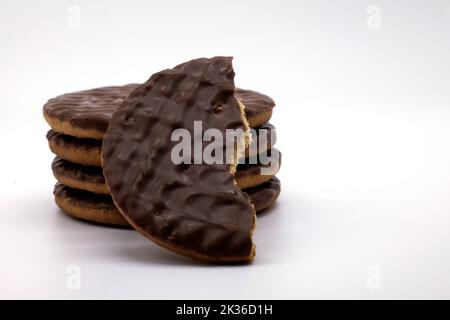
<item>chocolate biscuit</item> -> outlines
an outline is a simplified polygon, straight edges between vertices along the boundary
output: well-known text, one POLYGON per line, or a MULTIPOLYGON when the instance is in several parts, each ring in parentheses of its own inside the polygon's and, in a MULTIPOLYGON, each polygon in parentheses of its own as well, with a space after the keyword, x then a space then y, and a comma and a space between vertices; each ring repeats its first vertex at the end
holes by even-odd
POLYGON ((277 136, 276 133, 276 129, 271 123, 267 123, 255 128, 251 127, 252 143, 245 149, 245 158, 253 157, 259 154, 267 151, 271 149, 276 143, 277 136))
MULTIPOLYGON (((59 157, 69 161, 84 165, 90 165, 101 166, 101 151, 102 143, 100 140, 80 138, 55 132, 54 130, 50 130, 47 134, 47 137, 51 151, 59 157)), ((253 143, 245 151, 245 156, 248 158, 271 149, 276 141, 276 130, 274 126, 270 124, 266 124, 251 131, 253 143), (267 136, 266 143, 264 144, 257 143, 261 132, 267 136), (254 142, 255 148, 253 145, 254 142)))
POLYGON ((136 84, 130 84, 122 86, 112 86, 93 89, 64 94, 49 100, 44 106, 43 110, 44 116, 49 124, 55 131, 80 138, 89 138, 101 140, 107 128, 113 113, 122 102, 129 94, 133 90, 139 85, 136 84))
POLYGON ((95 194, 85 191, 70 188, 60 184, 57 184, 54 190, 55 202, 62 211, 69 215, 78 219, 104 224, 122 226, 129 226, 126 220, 118 212, 110 196, 106 195, 95 194))
MULTIPOLYGON (((57 184, 54 191, 55 197, 55 201, 62 211, 75 218, 97 223, 109 225, 114 225, 132 228, 123 217, 116 208, 112 199, 109 195, 105 195, 93 193, 86 191, 74 189, 61 184, 57 184)), ((244 190, 248 195, 258 214, 274 204, 280 192, 280 181, 275 177, 269 181, 259 186, 244 190)))
POLYGON ((245 108, 246 117, 249 123, 252 128, 260 126, 268 122, 272 115, 272 111, 275 106, 274 100, 268 96, 255 91, 236 88, 235 94, 236 98, 244 104, 245 108))
MULTIPOLYGON (((51 99, 45 104, 43 109, 44 117, 54 131, 80 138, 88 138, 101 140, 107 128, 113 114, 123 101, 134 89, 138 87, 138 84, 129 84, 122 86, 112 86, 74 92, 61 95, 51 99)), ((255 128, 268 122, 272 113, 272 109, 275 104, 271 98, 255 91, 241 89, 237 89, 235 93, 236 98, 242 102, 245 106, 245 110, 250 127, 255 128)))
MULTIPOLYGON (((102 168, 98 166, 88 166, 75 163, 56 157, 52 164, 52 170, 54 175, 58 182, 66 186, 76 189, 88 191, 95 193, 106 194, 110 194, 103 175, 102 168)), ((274 166, 274 171, 264 175, 261 175, 261 169, 269 167, 269 165, 257 164, 238 164, 235 175, 237 186, 241 189, 257 186, 269 180, 278 172, 279 164, 278 159, 273 160, 277 162, 274 166)))
POLYGON ((157 244, 182 255, 209 262, 220 263, 250 262, 255 254, 255 247, 252 241, 252 235, 255 222, 255 212, 248 196, 236 186, 233 174, 239 155, 244 152, 245 140, 241 136, 235 153, 229 154, 223 144, 223 154, 235 160, 230 164, 176 164, 172 161, 171 152, 176 143, 170 140, 175 129, 184 129, 194 137, 194 121, 202 121, 203 130, 214 129, 226 137, 226 129, 240 129, 248 132, 249 128, 242 107, 235 98, 234 73, 230 58, 216 57, 211 59, 197 59, 152 75, 149 80, 131 93, 114 114, 103 140, 102 158, 104 174, 115 204, 121 213, 135 229, 157 244))
POLYGON ((58 182, 66 186, 76 189, 88 191, 100 194, 109 194, 109 191, 105 181, 101 167, 95 166, 86 166, 70 162, 56 156, 52 164, 52 170, 54 175, 58 182))
POLYGON ((270 207, 275 203, 279 196, 281 191, 281 184, 279 179, 273 176, 270 180, 258 186, 249 188, 244 190, 250 197, 251 201, 254 205, 256 212, 259 213, 270 207))
POLYGON ((101 151, 102 141, 93 139, 80 139, 73 136, 63 134, 50 130, 47 134, 47 138, 50 150, 59 157, 72 162, 84 165, 97 166, 101 166, 101 151))
POLYGON ((236 181, 237 185, 240 189, 244 189, 260 185, 268 181, 277 174, 280 168, 281 164, 281 152, 274 148, 267 153, 268 160, 263 162, 259 159, 259 156, 246 160, 247 162, 243 164, 239 164, 236 171, 235 176, 236 181), (250 159, 254 161, 253 163, 249 163, 250 159))

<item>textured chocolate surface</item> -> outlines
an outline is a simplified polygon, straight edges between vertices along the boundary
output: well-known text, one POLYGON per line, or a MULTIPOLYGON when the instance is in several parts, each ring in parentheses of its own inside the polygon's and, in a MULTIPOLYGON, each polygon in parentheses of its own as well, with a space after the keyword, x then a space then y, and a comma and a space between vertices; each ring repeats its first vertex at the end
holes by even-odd
POLYGON ((179 128, 185 128, 193 135, 194 121, 202 120, 203 130, 214 128, 225 134, 226 129, 244 128, 239 105, 234 96, 234 73, 230 58, 218 57, 210 59, 197 59, 153 75, 146 83, 139 87, 127 98, 114 115, 103 140, 103 165, 105 177, 115 203, 133 227, 158 244, 183 255, 211 262, 249 262, 255 254, 251 238, 255 220, 254 209, 248 196, 236 187, 229 165, 212 164, 174 165, 171 159, 171 150, 178 143, 170 141, 172 132, 179 128))
POLYGON ((251 200, 255 207, 255 209, 258 213, 272 206, 276 201, 281 191, 281 184, 279 178, 273 177, 269 181, 265 183, 255 187, 250 188, 243 190, 250 196, 251 200))
MULTIPOLYGON (((134 89, 138 87, 138 84, 130 84, 122 86, 114 86, 104 87, 64 94, 49 100, 44 106, 44 116, 54 118, 60 121, 70 123, 70 125, 81 129, 90 130, 95 130, 99 132, 105 132, 113 114, 122 102, 134 89)), ((271 112, 274 104, 273 100, 269 97, 254 91, 241 89, 236 89, 236 98, 240 100, 246 106, 245 110, 251 127, 259 126, 262 123, 252 123, 252 120, 263 113, 271 112)))
POLYGON ((136 84, 130 84, 122 86, 114 86, 104 87, 64 94, 49 100, 44 106, 44 114, 49 117, 68 122, 73 126, 85 129, 93 129, 104 132, 107 128, 113 113, 117 108, 130 93, 133 90, 139 85, 136 84))

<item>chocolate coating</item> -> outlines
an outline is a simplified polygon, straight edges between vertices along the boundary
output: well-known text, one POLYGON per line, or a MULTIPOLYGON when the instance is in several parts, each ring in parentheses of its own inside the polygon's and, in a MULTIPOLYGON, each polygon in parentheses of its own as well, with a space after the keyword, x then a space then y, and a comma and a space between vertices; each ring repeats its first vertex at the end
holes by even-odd
MULTIPOLYGON (((61 95, 51 99, 44 105, 43 109, 45 117, 56 119, 62 122, 68 122, 71 126, 86 130, 93 130, 101 133, 105 132, 113 114, 123 101, 132 91, 138 87, 138 84, 128 84, 123 86, 110 86, 74 92, 61 95)), ((263 113, 271 112, 274 104, 273 100, 269 97, 254 91, 241 89, 236 89, 236 97, 246 106, 245 110, 251 127, 256 127, 263 123, 252 123, 253 119, 257 119, 263 113)))
POLYGON ((221 164, 175 165, 171 159, 171 150, 178 143, 170 141, 172 132, 179 128, 187 129, 193 138, 194 121, 202 120, 203 130, 215 128, 225 136, 225 129, 244 128, 240 107, 234 95, 234 73, 230 58, 216 57, 211 59, 197 59, 152 75, 149 80, 131 93, 114 115, 104 138, 102 151, 104 174, 115 204, 132 226, 154 242, 166 248, 190 257, 210 262, 248 262, 254 257, 254 247, 251 238, 255 221, 255 212, 248 196, 237 187, 229 165, 221 164))
POLYGON ((255 207, 255 209, 258 213, 268 208, 274 204, 279 196, 281 189, 281 184, 279 178, 273 177, 269 181, 265 183, 255 187, 250 188, 243 190, 250 196, 251 200, 255 207))
POLYGON ((122 86, 112 86, 104 87, 64 94, 51 99, 44 105, 43 109, 46 116, 60 120, 69 122, 72 126, 84 129, 92 129, 104 132, 107 128, 113 113, 117 108, 130 93, 133 90, 139 85, 137 84, 129 84, 122 86))

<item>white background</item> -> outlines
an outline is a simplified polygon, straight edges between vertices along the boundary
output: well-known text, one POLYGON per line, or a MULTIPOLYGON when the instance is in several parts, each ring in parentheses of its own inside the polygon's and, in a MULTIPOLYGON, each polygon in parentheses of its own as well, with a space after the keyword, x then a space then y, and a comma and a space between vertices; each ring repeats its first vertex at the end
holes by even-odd
POLYGON ((0 298, 251 298, 450 298, 450 1, 153 1, 0 1, 0 298), (50 168, 52 158, 45 137, 48 127, 42 116, 42 105, 50 98, 62 93, 100 86, 145 81, 152 73, 193 58, 215 55, 233 55, 237 85, 269 94, 278 102, 272 121, 278 129, 278 147, 283 153, 283 165, 280 174, 283 190, 277 206, 259 218, 256 235, 257 257, 252 265, 231 267, 202 265, 160 249, 135 232, 95 226, 66 217, 54 206, 52 192, 54 181, 50 168), (81 288, 75 291, 66 285, 71 264, 81 270, 81 288), (371 22, 369 4, 382 11, 380 29, 371 22), (77 9, 81 12, 78 26, 76 17, 77 9))

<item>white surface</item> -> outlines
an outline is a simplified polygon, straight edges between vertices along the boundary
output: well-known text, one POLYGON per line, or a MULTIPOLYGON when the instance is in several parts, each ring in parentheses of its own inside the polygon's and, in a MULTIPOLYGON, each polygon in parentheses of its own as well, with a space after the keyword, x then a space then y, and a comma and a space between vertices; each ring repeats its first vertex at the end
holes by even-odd
POLYGON ((272 1, 182 1, 169 3, 158 1, 8 1, 0 0, 0 139, 2 150, 0 164, 0 298, 363 298, 450 298, 450 10, 450 1, 272 1), (191 58, 215 55, 234 55, 237 85, 262 91, 274 97, 278 104, 272 122, 277 126, 279 138, 278 148, 283 152, 282 180, 283 192, 276 207, 259 219, 256 235, 257 257, 253 265, 233 267, 199 265, 158 248, 133 231, 97 227, 70 219, 56 209, 51 194, 54 182, 50 168, 52 157, 46 144, 45 133, 48 128, 41 114, 41 108, 48 98, 65 92, 105 85, 146 80, 154 72, 191 58), (366 9, 371 4, 379 5, 382 15, 380 31, 366 28, 366 9), (72 264, 81 269, 81 289, 68 290, 66 270, 72 264), (81 24, 78 30, 67 24, 69 4, 81 8, 81 24))

